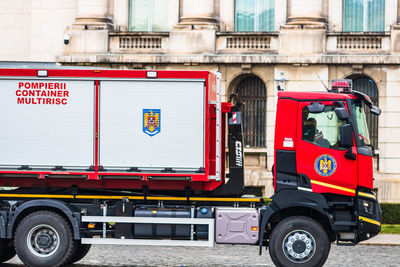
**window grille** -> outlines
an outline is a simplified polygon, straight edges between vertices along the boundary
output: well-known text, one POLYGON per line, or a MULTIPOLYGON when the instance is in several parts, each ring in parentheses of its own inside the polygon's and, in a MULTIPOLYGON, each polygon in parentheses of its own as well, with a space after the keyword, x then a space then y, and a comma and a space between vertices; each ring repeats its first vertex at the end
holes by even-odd
POLYGON ((247 147, 266 147, 266 88, 264 82, 259 78, 254 76, 246 78, 239 82, 236 88, 236 92, 239 96, 240 100, 245 102, 245 105, 243 107, 243 133, 245 145, 247 147))

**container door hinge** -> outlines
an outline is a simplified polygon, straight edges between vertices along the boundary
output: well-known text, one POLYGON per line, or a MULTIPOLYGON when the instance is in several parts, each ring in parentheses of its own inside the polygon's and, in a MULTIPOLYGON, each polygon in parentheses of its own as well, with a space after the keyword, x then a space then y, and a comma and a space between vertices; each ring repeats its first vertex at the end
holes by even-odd
POLYGON ((160 172, 167 173, 175 173, 176 171, 171 168, 165 168, 160 172))
POLYGON ((19 170, 32 170, 32 168, 28 165, 22 165, 22 166, 17 169, 19 170))
POLYGON ((62 166, 56 166, 51 170, 58 171, 66 171, 66 169, 62 166))

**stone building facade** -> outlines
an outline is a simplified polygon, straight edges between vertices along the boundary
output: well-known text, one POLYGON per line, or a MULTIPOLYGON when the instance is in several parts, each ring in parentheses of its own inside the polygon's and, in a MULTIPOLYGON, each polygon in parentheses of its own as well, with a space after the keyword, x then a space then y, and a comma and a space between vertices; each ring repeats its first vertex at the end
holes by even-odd
POLYGON ((273 146, 277 87, 277 81, 284 77, 286 90, 297 91, 324 91, 332 79, 352 78, 356 89, 365 91, 381 108, 383 112, 379 119, 369 118, 369 128, 378 153, 375 159, 374 176, 380 202, 400 202, 400 23, 400 0, 171 0, 0 0, 0 61, 54 61, 66 66, 89 66, 122 69, 147 69, 206 70, 222 72, 225 97, 238 91, 247 102, 246 109, 246 186, 262 187, 267 197, 273 193, 271 169, 273 162, 273 146))

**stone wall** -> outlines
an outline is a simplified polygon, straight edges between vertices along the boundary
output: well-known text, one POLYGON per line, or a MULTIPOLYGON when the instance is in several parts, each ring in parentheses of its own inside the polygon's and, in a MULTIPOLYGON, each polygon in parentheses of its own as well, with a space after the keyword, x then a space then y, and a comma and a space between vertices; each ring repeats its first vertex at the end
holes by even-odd
POLYGON ((57 56, 62 54, 64 47, 64 37, 65 29, 74 22, 77 5, 77 0, 42 0, 38 1, 26 0, 8 1, 0 1, 0 34, 1 38, 0 45, 0 60, 39 61, 55 61, 57 56))

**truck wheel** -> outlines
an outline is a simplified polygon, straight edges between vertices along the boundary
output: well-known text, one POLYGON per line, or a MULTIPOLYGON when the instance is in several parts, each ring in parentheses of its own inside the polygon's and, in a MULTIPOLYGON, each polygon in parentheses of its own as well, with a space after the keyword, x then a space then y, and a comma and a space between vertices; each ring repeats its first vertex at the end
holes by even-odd
POLYGON ((81 244, 80 241, 74 241, 78 244, 76 244, 76 248, 77 248, 75 253, 66 264, 71 264, 79 261, 85 257, 88 253, 91 247, 91 245, 89 244, 81 244))
POLYGON ((330 250, 331 244, 325 229, 317 222, 309 217, 299 216, 294 216, 285 219, 275 226, 270 236, 269 251, 271 258, 276 266, 282 267, 293 266, 322 266, 325 262, 328 256, 330 250))
POLYGON ((13 240, 8 240, 4 242, 4 246, 2 251, 0 254, 0 263, 6 262, 7 261, 13 258, 16 254, 15 248, 14 245, 13 240))
POLYGON ((15 246, 17 254, 21 261, 25 264, 32 267, 40 266, 41 267, 51 267, 63 265, 70 259, 75 252, 76 248, 72 235, 71 227, 64 218, 55 212, 45 211, 37 211, 24 218, 19 224, 16 230, 15 237, 15 246))

